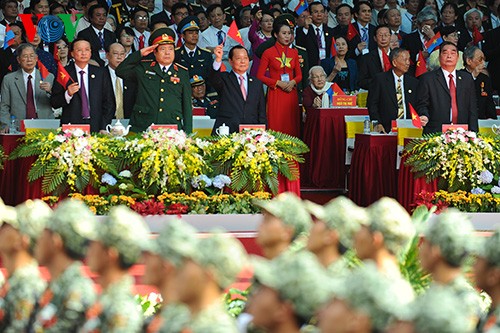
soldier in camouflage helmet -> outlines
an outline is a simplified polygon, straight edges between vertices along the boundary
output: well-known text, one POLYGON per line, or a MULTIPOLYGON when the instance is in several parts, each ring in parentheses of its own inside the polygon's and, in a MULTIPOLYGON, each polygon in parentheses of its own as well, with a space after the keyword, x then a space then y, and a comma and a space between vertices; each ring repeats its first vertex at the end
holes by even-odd
POLYGON ((354 236, 354 247, 359 258, 364 261, 370 260, 375 262, 379 270, 390 276, 399 277, 400 275, 398 261, 398 256, 406 249, 408 244, 415 234, 415 228, 409 215, 403 207, 395 200, 391 198, 384 197, 377 201, 367 208, 368 217, 354 236))
POLYGON ((322 312, 320 316, 319 326, 322 333, 361 333, 382 332, 388 325, 391 318, 399 313, 401 308, 413 301, 413 294, 404 289, 400 289, 397 283, 391 278, 381 272, 370 262, 356 269, 340 282, 336 281, 331 285, 334 296, 322 312))
POLYGON ((435 286, 445 286, 455 292, 461 300, 461 302, 467 305, 470 322, 475 325, 480 315, 480 296, 465 279, 462 272, 462 265, 469 255, 475 248, 474 230, 467 215, 452 209, 450 209, 436 216, 430 220, 424 232, 424 238, 420 248, 419 256, 423 269, 431 274, 433 282, 430 288, 427 292, 431 292, 435 286))
POLYGON ((226 310, 222 300, 223 293, 235 280, 247 261, 246 253, 240 242, 232 236, 218 232, 214 232, 209 236, 191 244, 195 250, 191 256, 186 258, 178 278, 180 282, 177 287, 179 300, 188 306, 192 316, 187 329, 193 333, 234 333, 238 332, 235 321, 226 310))
POLYGON ((308 201, 305 202, 306 208, 312 216, 314 223, 310 230, 307 246, 307 249, 316 255, 321 264, 335 277, 342 276, 348 272, 347 260, 342 256, 346 251, 352 248, 352 240, 354 235, 367 218, 367 214, 363 208, 359 207, 346 197, 339 197, 327 203, 324 207, 308 201))
POLYGON ((189 311, 184 304, 179 303, 177 295, 177 276, 186 259, 195 256, 196 247, 191 244, 197 243, 196 230, 185 222, 179 219, 174 219, 163 229, 157 238, 153 241, 153 245, 150 250, 144 252, 145 272, 143 278, 145 284, 153 285, 160 291, 163 300, 160 312, 155 314, 153 318, 146 323, 144 332, 153 333, 153 332, 170 333, 179 332, 186 326, 189 320, 189 311))
POLYGON ((29 200, 15 208, 5 206, 0 202, 0 216, 2 216, 0 231, 0 251, 2 258, 2 263, 9 275, 7 283, 0 293, 0 331, 9 333, 25 332, 37 300, 46 288, 46 283, 42 278, 38 268, 38 264, 33 256, 34 246, 52 212, 49 206, 40 200, 29 200))
POLYGON ((142 327, 142 314, 137 305, 132 290, 134 282, 128 271, 137 261, 141 257, 142 251, 150 249, 149 231, 145 222, 142 217, 125 206, 119 206, 111 209, 108 215, 99 223, 87 253, 87 261, 91 270, 100 276, 99 281, 103 290, 96 303, 87 311, 86 322, 79 332, 139 332, 142 327))
POLYGON ((85 312, 95 300, 95 293, 92 280, 82 274, 81 261, 84 257, 89 242, 95 231, 95 217, 86 205, 79 201, 69 199, 60 203, 47 223, 36 244, 35 255, 40 265, 46 266, 51 276, 51 280, 47 288, 38 301, 30 326, 30 332, 76 332, 85 320, 85 312))
POLYGON ((430 293, 426 293, 417 298, 416 300, 405 307, 402 314, 396 316, 400 317, 389 325, 386 333, 466 333, 471 332, 467 316, 467 308, 461 303, 461 299, 457 295, 447 288, 441 287, 437 287, 430 293))
POLYGON ((260 259, 254 260, 254 274, 258 286, 251 296, 248 312, 253 316, 253 323, 256 327, 261 328, 270 333, 277 332, 300 332, 300 328, 309 322, 319 309, 330 297, 329 282, 329 276, 313 254, 305 250, 294 254, 283 255, 271 261, 260 259))
POLYGON ((310 216, 300 199, 294 194, 290 192, 280 194, 271 200, 257 200, 253 203, 262 209, 263 215, 263 219, 258 229, 257 242, 262 248, 264 255, 267 259, 272 259, 287 251, 292 242, 310 229, 312 221, 310 216))
POLYGON ((492 298, 492 303, 489 311, 481 319, 477 327, 476 332, 480 333, 485 332, 493 332, 493 329, 500 333, 500 245, 500 229, 497 229, 492 236, 488 237, 481 246, 478 246, 476 260, 474 266, 474 272, 476 287, 485 291, 492 298))

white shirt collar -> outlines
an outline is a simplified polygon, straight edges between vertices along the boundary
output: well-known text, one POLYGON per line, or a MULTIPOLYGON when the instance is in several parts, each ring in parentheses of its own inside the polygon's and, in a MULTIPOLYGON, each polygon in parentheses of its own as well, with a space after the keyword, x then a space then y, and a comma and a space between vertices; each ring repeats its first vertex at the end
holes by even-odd
POLYGON ((80 71, 82 70, 86 73, 84 74, 88 74, 88 63, 84 68, 80 68, 76 63, 74 65, 76 70, 76 74, 79 75, 80 75, 80 71))
POLYGON ((102 30, 98 30, 97 28, 92 25, 91 25, 97 36, 99 33, 100 32, 101 32, 104 38, 104 27, 102 30))
POLYGON ((455 80, 456 80, 457 76, 456 75, 456 69, 455 69, 451 72, 446 71, 444 68, 441 68, 446 80, 448 81, 449 77, 448 77, 450 73, 452 74, 455 80))
POLYGON ((246 82, 247 78, 247 74, 246 72, 242 74, 239 74, 233 71, 233 72, 239 81, 239 77, 242 76, 243 76, 243 77, 246 82))
POLYGON ((192 50, 189 49, 186 45, 187 44, 182 45, 184 46, 186 52, 189 54, 189 52, 195 52, 197 50, 197 46, 194 46, 196 47, 192 50))
POLYGON ((392 71, 395 82, 397 82, 399 78, 401 81, 402 84, 404 81, 404 75, 405 74, 401 75, 401 77, 398 77, 394 71, 395 70, 390 70, 392 71))
POLYGON ((29 75, 31 75, 33 79, 35 78, 36 74, 36 68, 31 72, 33 73, 27 73, 23 68, 22 71, 24 80, 26 81, 29 75))

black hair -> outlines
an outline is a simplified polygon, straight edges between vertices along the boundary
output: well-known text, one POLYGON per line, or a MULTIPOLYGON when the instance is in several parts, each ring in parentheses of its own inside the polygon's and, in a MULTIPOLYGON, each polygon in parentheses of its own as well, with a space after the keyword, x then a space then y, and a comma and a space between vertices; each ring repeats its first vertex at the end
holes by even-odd
POLYGON ((443 13, 444 9, 448 8, 446 7, 450 7, 454 10, 455 14, 455 15, 459 16, 457 15, 458 11, 458 6, 454 3, 449 2, 445 2, 442 7, 440 11, 441 15, 443 13))
POLYGON ((6 7, 7 4, 10 3, 16 3, 16 7, 17 7, 18 1, 16 0, 5 0, 0 3, 0 8, 4 11, 6 7))
POLYGON ((274 13, 278 12, 281 16, 282 12, 280 9, 276 8, 275 9, 274 7, 270 9, 270 11, 273 17, 274 17, 274 13))
POLYGON ((316 1, 312 2, 309 6, 309 11, 311 11, 313 6, 316 6, 321 5, 324 10, 325 10, 325 6, 321 3, 323 2, 316 1))
MULTIPOLYGON (((66 36, 64 35, 57 41, 49 44, 49 51, 51 54, 55 54, 54 53, 55 48, 57 48, 57 42, 59 42, 61 40, 65 42, 68 46, 68 49, 70 44, 66 36)), ((68 58, 70 58, 69 52, 68 54, 68 58)))
POLYGON ((373 11, 373 6, 370 1, 365 0, 361 0, 355 4, 354 9, 353 8, 354 13, 359 13, 361 6, 361 5, 365 5, 369 6, 373 11))
POLYGON ((187 9, 189 13, 189 8, 187 4, 182 2, 177 2, 179 3, 174 4, 171 9, 171 14, 175 16, 177 10, 185 8, 183 9, 187 9))
POLYGON ((221 4, 216 3, 211 5, 207 8, 206 12, 208 17, 209 15, 210 17, 211 11, 212 13, 215 9, 219 8, 221 9, 223 13, 225 13, 223 8, 221 4))
POLYGON ((349 10, 352 16, 353 12, 353 8, 348 4, 344 3, 340 4, 335 10, 335 14, 337 15, 340 8, 344 8, 345 7, 349 8, 349 10))
POLYGON ((382 24, 384 25, 379 25, 375 27, 374 34, 374 36, 376 36, 378 31, 383 28, 387 28, 389 31, 390 33, 391 31, 388 25, 382 24))
POLYGON ((262 9, 262 19, 264 15, 267 15, 273 17, 274 20, 274 16, 272 12, 271 11, 271 10, 264 9, 263 11, 262 9))
MULTIPOLYGON (((140 12, 146 12, 144 13, 148 14, 148 10, 143 7, 139 6, 138 6, 131 12, 130 17, 130 18, 135 20, 135 15, 140 12)), ((149 20, 149 15, 148 18, 149 20)))
POLYGON ((272 32, 274 37, 277 38, 277 36, 279 33, 282 27, 284 26, 289 27, 293 34, 293 30, 287 22, 283 21, 280 22, 277 22, 273 23, 273 30, 272 32))
POLYGON ((232 47, 229 52, 228 57, 228 58, 232 60, 234 52, 234 50, 238 49, 242 49, 246 51, 247 55, 248 56, 249 56, 248 51, 248 50, 241 45, 237 45, 233 47, 232 47))
POLYGON ((69 52, 71 53, 74 49, 74 45, 75 47, 76 43, 83 41, 87 42, 90 46, 91 50, 92 49, 92 45, 91 44, 87 39, 79 38, 75 38, 71 43, 69 47, 69 52))
POLYGON ((125 31, 128 35, 133 36, 135 36, 135 34, 132 28, 130 27, 124 26, 122 27, 121 27, 117 30, 116 35, 118 39, 118 41, 120 37, 122 32, 125 31))
POLYGON ((67 13, 67 12, 64 6, 61 4, 57 2, 54 2, 50 4, 49 8, 49 12, 52 16, 53 15, 52 13, 55 9, 59 8, 63 8, 64 12, 67 13))
POLYGON ((93 17, 94 10, 95 11, 100 8, 104 9, 106 12, 107 14, 108 10, 108 6, 104 4, 99 2, 96 4, 91 6, 88 11, 88 17, 91 18, 93 17))
POLYGON ((11 28, 15 26, 21 29, 21 42, 25 42, 26 40, 26 31, 22 23, 15 21, 17 22, 10 23, 9 26, 11 28))
POLYGON ((457 52, 458 55, 458 49, 457 45, 453 43, 448 41, 445 41, 440 45, 439 52, 440 55, 445 46, 450 45, 452 45, 455 49, 457 52))

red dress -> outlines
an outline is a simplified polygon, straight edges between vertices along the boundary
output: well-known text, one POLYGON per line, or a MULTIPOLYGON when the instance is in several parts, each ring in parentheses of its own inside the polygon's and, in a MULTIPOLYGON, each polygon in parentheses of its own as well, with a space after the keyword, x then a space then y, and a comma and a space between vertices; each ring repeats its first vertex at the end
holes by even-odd
POLYGON ((282 45, 276 41, 274 46, 269 48, 263 53, 257 75, 258 79, 268 86, 267 107, 268 128, 273 130, 291 135, 296 137, 300 137, 300 112, 298 100, 298 94, 296 86, 291 92, 287 92, 276 86, 278 80, 282 80, 282 74, 288 74, 290 81, 294 80, 298 84, 302 79, 302 73, 300 67, 297 50, 282 45), (270 78, 265 76, 266 71, 269 67, 270 78))

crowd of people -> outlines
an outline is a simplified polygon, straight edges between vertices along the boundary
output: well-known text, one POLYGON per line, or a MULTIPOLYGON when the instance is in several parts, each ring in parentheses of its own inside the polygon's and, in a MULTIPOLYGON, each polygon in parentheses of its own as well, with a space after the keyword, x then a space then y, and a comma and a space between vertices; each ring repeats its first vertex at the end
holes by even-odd
POLYGON ((410 106, 416 110, 427 133, 440 131, 443 124, 467 124, 470 130, 478 130, 477 119, 496 119, 494 93, 500 89, 499 61, 500 57, 499 0, 410 0, 308 1, 304 4, 279 0, 242 3, 238 0, 203 0, 195 1, 163 0, 127 0, 111 2, 100 0, 1 0, 0 40, 4 40, 4 49, 0 51, 0 119, 5 133, 12 119, 60 118, 62 123, 89 124, 93 133, 103 131, 112 119, 130 119, 133 133, 143 131, 153 124, 173 124, 189 133, 192 129, 192 107, 204 107, 207 115, 216 120, 214 129, 225 123, 233 133, 243 124, 266 124, 268 128, 299 137, 309 108, 329 107, 332 103, 331 90, 348 94, 368 90, 367 106, 376 131, 389 132, 392 120, 411 117, 410 106), (72 14, 84 13, 76 25, 75 36, 63 36, 55 42, 47 42, 36 32, 38 20, 45 15, 72 14), (32 25, 20 19, 22 13, 32 15, 32 25), (29 37, 29 29, 35 29, 33 38, 29 37), (60 79, 69 75, 69 81, 60 79))
POLYGON ((125 206, 113 207, 108 215, 98 220, 81 200, 66 199, 53 210, 41 200, 28 201, 15 207, 0 205, 0 255, 8 277, 0 279, 0 331, 5 332, 180 332, 207 333, 236 332, 409 333, 445 333, 498 332, 500 328, 499 312, 500 268, 500 230, 480 242, 467 215, 451 209, 436 215, 420 206, 411 217, 394 199, 383 198, 366 208, 359 207, 345 197, 336 198, 323 206, 302 200, 292 193, 283 193, 270 200, 257 200, 253 203, 262 210, 263 216, 256 237, 264 256, 250 258, 238 240, 219 230, 200 237, 194 227, 175 217, 153 239, 143 218, 125 206), (143 284, 154 286, 161 295, 161 306, 154 316, 145 318, 132 292, 134 282, 128 270, 139 261, 144 264, 143 284), (229 314, 223 299, 224 293, 236 280, 244 267, 254 272, 245 307, 236 319, 229 314), (465 266, 473 255, 474 288, 464 273, 465 266), (98 279, 97 289, 82 268, 83 259, 98 279), (50 277, 47 282, 40 272, 38 265, 46 268, 50 277), (426 279, 430 278, 429 286, 419 282, 426 279))

